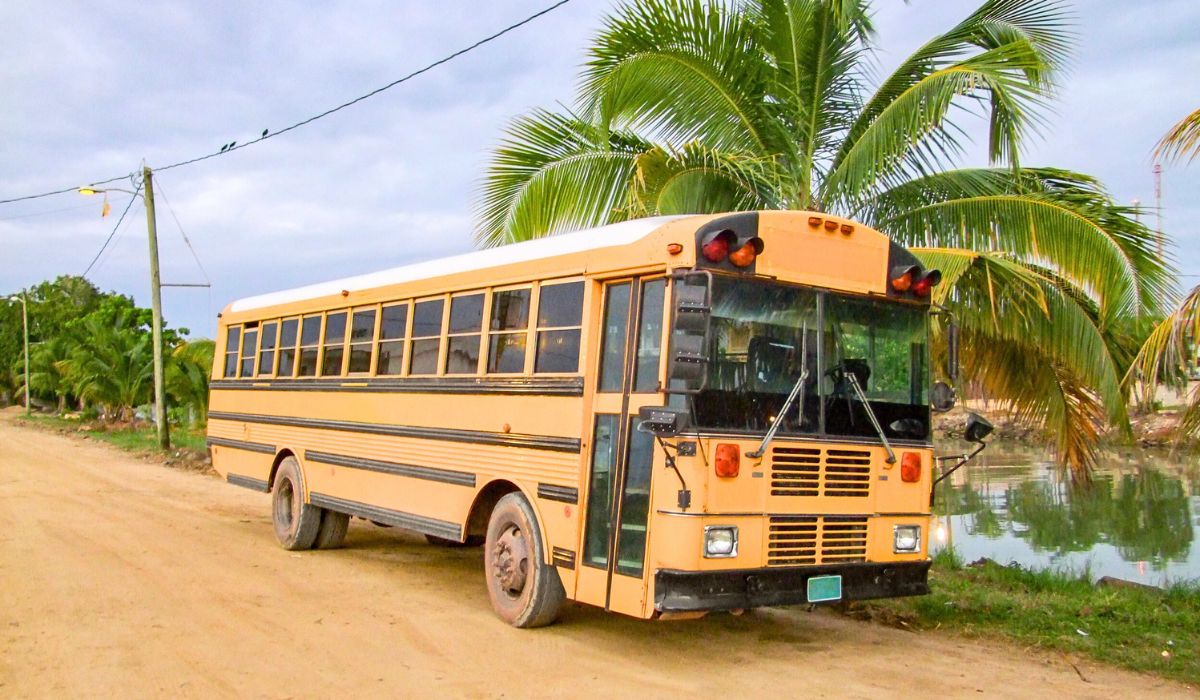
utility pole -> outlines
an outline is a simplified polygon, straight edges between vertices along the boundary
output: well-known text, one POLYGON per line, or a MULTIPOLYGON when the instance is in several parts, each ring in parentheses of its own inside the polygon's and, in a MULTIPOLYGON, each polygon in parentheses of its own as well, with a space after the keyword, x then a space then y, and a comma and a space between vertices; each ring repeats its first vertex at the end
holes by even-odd
POLYGON ((154 390, 157 434, 160 446, 163 450, 168 450, 170 446, 169 430, 165 392, 161 298, 161 286, 151 168, 143 165, 143 175, 144 197, 148 229, 151 284, 154 390))

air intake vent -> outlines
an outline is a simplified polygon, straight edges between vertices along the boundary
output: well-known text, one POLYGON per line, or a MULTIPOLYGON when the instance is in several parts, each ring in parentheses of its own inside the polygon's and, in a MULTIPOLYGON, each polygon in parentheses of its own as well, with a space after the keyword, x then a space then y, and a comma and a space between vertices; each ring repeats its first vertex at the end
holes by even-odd
POLYGON ((871 480, 871 452, 864 450, 802 448, 798 447, 776 447, 771 452, 771 496, 804 496, 865 497, 869 495, 871 480))
POLYGON ((768 566, 796 566, 866 561, 867 516, 774 516, 769 519, 768 566))

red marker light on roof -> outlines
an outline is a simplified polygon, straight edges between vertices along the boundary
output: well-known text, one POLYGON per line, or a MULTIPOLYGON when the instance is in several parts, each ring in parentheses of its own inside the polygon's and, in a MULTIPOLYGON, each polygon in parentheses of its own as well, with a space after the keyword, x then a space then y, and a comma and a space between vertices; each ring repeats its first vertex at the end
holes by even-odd
POLYGON ((737 239, 733 231, 725 230, 712 235, 708 240, 704 242, 701 248, 701 252, 704 257, 711 262, 716 263, 722 262, 729 256, 732 243, 737 239))
POLYGON ((941 273, 937 270, 927 270, 912 284, 912 293, 919 297, 928 297, 933 287, 939 283, 941 279, 941 273))
POLYGON ((899 266, 893 269, 891 273, 891 284, 893 289, 898 292, 904 292, 909 290, 920 270, 919 266, 912 265, 910 266, 899 266))
POLYGON ((764 247, 762 239, 757 237, 753 237, 747 241, 739 248, 729 255, 730 262, 737 267, 744 268, 754 264, 757 256, 763 251, 764 247))

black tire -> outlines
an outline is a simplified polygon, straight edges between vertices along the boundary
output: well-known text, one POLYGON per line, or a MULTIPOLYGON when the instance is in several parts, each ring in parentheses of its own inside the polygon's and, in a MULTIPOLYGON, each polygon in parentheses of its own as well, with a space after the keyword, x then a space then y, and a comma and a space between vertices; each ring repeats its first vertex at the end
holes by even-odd
POLYGON ((552 624, 558 618, 565 600, 565 592, 555 567, 546 564, 540 531, 534 511, 521 493, 510 493, 500 498, 491 514, 486 537, 484 554, 485 580, 490 600, 497 615, 514 627, 531 628, 552 624))
POLYGON ((465 548, 478 547, 484 544, 485 540, 485 536, 477 535, 468 535, 465 541, 461 542, 454 540, 426 534, 425 538, 429 544, 442 547, 451 548, 465 548))
POLYGON ((303 490, 299 463, 295 458, 289 456, 279 465, 274 484, 272 498, 272 511, 275 534, 280 544, 284 549, 293 551, 310 549, 315 541, 321 520, 322 509, 304 502, 303 490))
POLYGON ((336 549, 343 545, 348 528, 350 516, 346 514, 322 508, 321 522, 312 548, 319 549, 336 549))

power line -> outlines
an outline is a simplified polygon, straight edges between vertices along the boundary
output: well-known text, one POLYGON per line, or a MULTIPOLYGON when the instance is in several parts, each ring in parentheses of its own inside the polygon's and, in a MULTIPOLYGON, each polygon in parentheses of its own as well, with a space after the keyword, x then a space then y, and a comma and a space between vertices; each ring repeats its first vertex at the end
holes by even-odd
POLYGON ((197 253, 172 207, 162 185, 162 179, 158 178, 158 185, 159 195, 161 195, 185 243, 202 273, 206 281, 211 285, 212 281, 202 263, 197 253))
MULTIPOLYGON (((335 113, 405 82, 497 39, 549 13, 566 4, 572 0, 559 0, 553 4, 470 45, 429 64, 379 88, 313 116, 274 132, 265 131, 259 138, 240 144, 234 143, 215 152, 180 161, 153 170, 158 172, 192 164, 239 150, 286 133, 335 113)), ((2 204, 41 198, 76 191, 78 187, 70 187, 42 193, 0 200, 2 204)), ((91 183, 92 186, 107 184, 129 177, 129 174, 91 183)))
POLYGON ((92 203, 50 210, 35 212, 12 216, 4 217, 0 217, 0 221, 16 220, 48 215, 87 208, 91 208, 96 206, 92 203))
POLYGON ((141 189, 142 183, 139 181, 134 192, 112 231, 101 248, 81 276, 86 277, 110 243, 117 232, 141 189))

